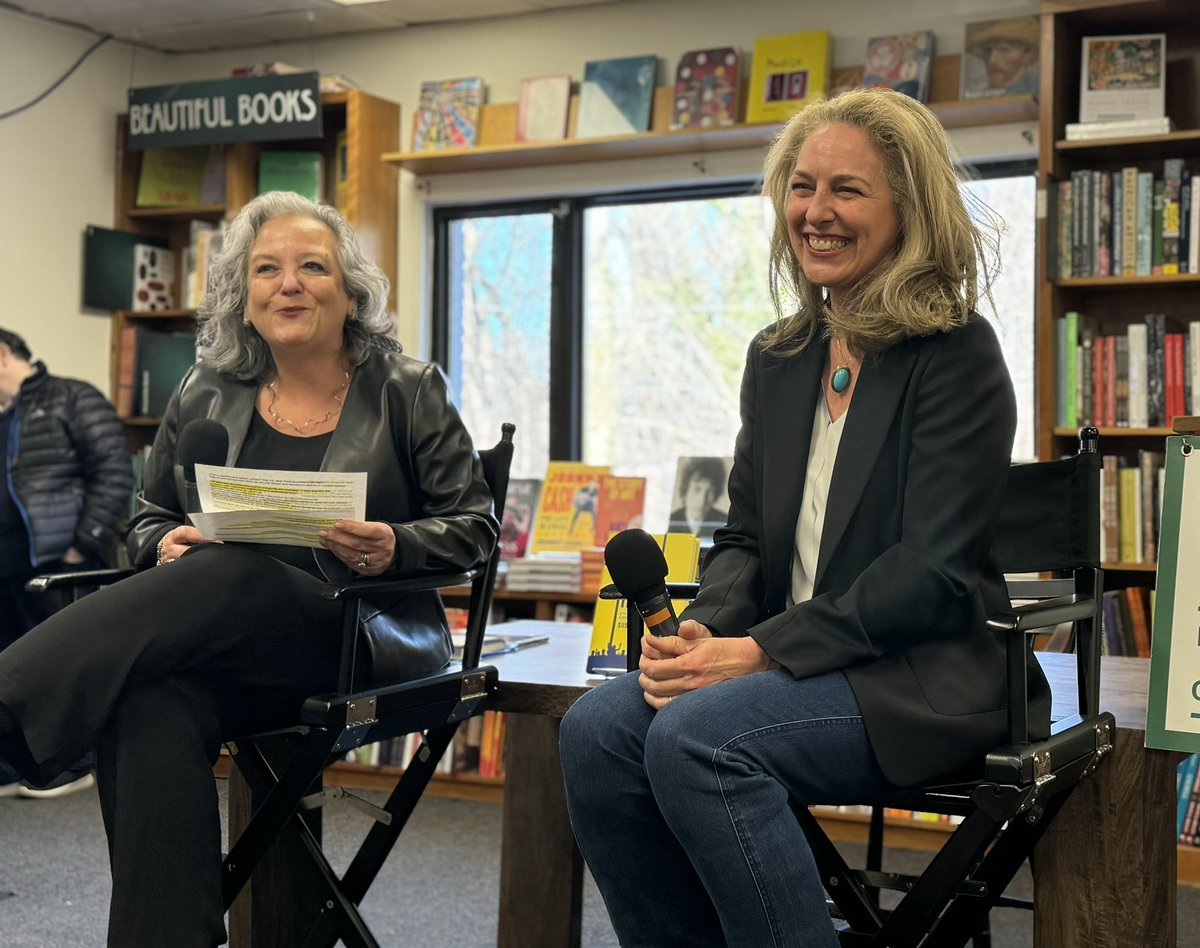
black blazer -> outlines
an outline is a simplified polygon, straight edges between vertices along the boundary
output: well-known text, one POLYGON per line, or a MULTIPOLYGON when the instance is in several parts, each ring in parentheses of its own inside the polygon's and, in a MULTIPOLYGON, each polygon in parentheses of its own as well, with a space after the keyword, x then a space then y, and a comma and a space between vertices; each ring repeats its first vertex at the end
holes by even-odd
MULTIPOLYGON (((446 383, 436 367, 396 352, 375 349, 355 370, 339 423, 332 436, 321 469, 326 471, 367 472, 366 520, 390 522, 396 535, 396 558, 387 575, 412 574, 431 569, 465 569, 481 564, 490 554, 498 533, 491 496, 469 437, 447 393, 446 383)), ((229 432, 228 464, 234 464, 248 432, 258 388, 255 382, 242 382, 198 364, 186 375, 168 405, 154 443, 128 537, 131 561, 138 567, 153 565, 157 541, 170 529, 184 522, 185 493, 182 467, 175 456, 180 431, 195 418, 220 420, 229 432)), ((343 582, 357 576, 326 550, 313 549, 318 565, 330 581, 343 582)))
MULTIPOLYGON (((1002 642, 984 627, 986 615, 1009 605, 1003 578, 991 556, 991 532, 1005 486, 1015 425, 1015 405, 1011 382, 993 328, 975 315, 962 329, 903 341, 864 361, 843 431, 830 490, 812 600, 787 608, 795 532, 827 345, 816 343, 794 358, 779 358, 762 352, 763 333, 750 344, 741 393, 741 424, 730 482, 730 517, 705 561, 700 592, 683 616, 706 624, 717 634, 750 634, 770 657, 800 678, 843 669, 858 699, 873 749, 886 777, 896 785, 913 785, 981 766, 984 753, 1004 741, 1006 730, 1005 666, 1002 642)), ((1033 729, 1048 730, 1049 689, 1035 661, 1030 670, 1033 729)))

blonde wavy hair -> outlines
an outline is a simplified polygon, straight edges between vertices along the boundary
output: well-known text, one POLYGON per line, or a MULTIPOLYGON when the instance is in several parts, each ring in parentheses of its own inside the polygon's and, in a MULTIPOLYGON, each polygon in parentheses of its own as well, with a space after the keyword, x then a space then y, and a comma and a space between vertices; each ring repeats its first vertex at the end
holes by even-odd
POLYGON ((771 146, 765 163, 763 193, 772 203, 775 214, 769 269, 770 290, 778 320, 765 341, 766 350, 782 356, 798 354, 817 338, 837 333, 859 357, 885 349, 903 338, 927 335, 963 324, 978 304, 980 283, 988 300, 995 267, 999 219, 981 202, 962 193, 948 138, 935 116, 914 99, 886 88, 851 90, 833 98, 807 106, 785 125, 771 146), (791 177, 800 148, 812 133, 834 123, 858 128, 878 153, 899 219, 899 238, 894 254, 854 288, 840 314, 824 304, 822 288, 806 278, 792 248, 786 216, 791 177), (983 223, 977 225, 968 210, 967 201, 983 223), (793 313, 787 300, 799 303, 793 313))
POLYGON ((197 350, 200 361, 242 380, 264 382, 274 377, 275 365, 268 346, 253 327, 245 323, 249 254, 259 230, 269 219, 287 215, 304 215, 326 224, 334 235, 337 258, 346 291, 355 304, 355 311, 345 323, 343 349, 352 366, 364 362, 372 346, 397 351, 401 345, 393 338, 394 316, 387 310, 389 281, 381 268, 365 256, 349 223, 335 208, 314 202, 294 192, 276 191, 263 193, 246 204, 229 225, 220 250, 210 265, 206 297, 198 312, 197 350))

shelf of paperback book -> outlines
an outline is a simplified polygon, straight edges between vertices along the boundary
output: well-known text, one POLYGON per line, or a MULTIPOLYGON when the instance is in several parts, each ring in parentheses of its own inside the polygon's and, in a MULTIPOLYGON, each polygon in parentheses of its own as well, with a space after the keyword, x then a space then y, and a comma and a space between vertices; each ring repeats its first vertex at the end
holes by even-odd
MULTIPOLYGON (((381 160, 420 175, 564 164, 626 158, 631 159, 705 152, 767 147, 782 126, 776 123, 734 125, 703 129, 655 130, 625 135, 566 139, 554 142, 513 142, 429 151, 385 153, 381 160)), ((1031 121, 1038 119, 1038 104, 1030 94, 979 99, 930 103, 929 107, 946 128, 991 125, 1008 122, 1031 121)))

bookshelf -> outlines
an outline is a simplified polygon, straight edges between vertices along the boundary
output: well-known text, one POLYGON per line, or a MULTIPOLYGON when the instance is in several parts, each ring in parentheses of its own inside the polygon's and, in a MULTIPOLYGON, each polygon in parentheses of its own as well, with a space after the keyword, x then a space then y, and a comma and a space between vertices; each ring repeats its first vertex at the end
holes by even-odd
MULTIPOLYGON (((1133 168, 1163 178, 1165 159, 1178 158, 1200 173, 1200 99, 1195 92, 1195 78, 1200 61, 1200 24, 1184 4, 1150 0, 1118 3, 1080 0, 1059 0, 1043 3, 1041 112, 1038 174, 1048 213, 1040 220, 1037 303, 1038 455, 1046 460, 1072 451, 1077 430, 1063 423, 1058 404, 1061 364, 1055 320, 1074 310, 1086 321, 1092 338, 1122 338, 1149 313, 1164 313, 1167 331, 1186 334, 1189 322, 1197 318, 1195 303, 1200 273, 1105 276, 1067 276, 1060 264, 1062 237, 1057 193, 1060 182, 1071 180, 1071 174, 1089 171, 1103 175, 1133 168), (1065 127, 1079 118, 1082 41, 1085 36, 1131 34, 1165 32, 1167 111, 1178 130, 1168 134, 1066 142, 1065 127)), ((1101 425, 1101 450, 1135 466, 1140 452, 1160 451, 1171 427, 1169 418, 1136 427, 1101 425)), ((1152 561, 1136 562, 1125 556, 1106 556, 1107 588, 1153 584, 1155 565, 1152 561)))
MULTIPOLYGON (((394 309, 397 254, 397 182, 394 170, 379 159, 380 154, 398 146, 400 106, 358 90, 322 95, 323 133, 321 139, 260 143, 241 143, 225 146, 225 200, 221 203, 179 207, 136 207, 136 195, 143 153, 127 148, 127 116, 117 118, 114 228, 165 239, 176 256, 175 301, 183 300, 183 252, 190 240, 190 222, 197 220, 214 224, 232 218, 257 192, 258 155, 264 150, 318 151, 322 157, 323 190, 327 200, 334 200, 338 164, 336 151, 339 134, 344 133, 346 151, 343 211, 355 230, 366 254, 381 266, 393 285, 388 304, 394 309)), ((121 381, 121 353, 123 332, 128 326, 151 332, 192 332, 195 328, 195 312, 186 308, 151 312, 118 311, 113 313, 110 354, 110 388, 115 400, 121 381)), ((134 413, 123 420, 130 449, 137 451, 152 443, 158 420, 134 413)))
MULTIPOLYGON (((545 143, 515 143, 517 103, 486 104, 482 107, 478 146, 435 151, 384 153, 383 160, 418 175, 495 170, 587 162, 707 153, 751 148, 766 149, 781 126, 775 123, 742 124, 697 130, 693 129, 672 131, 669 127, 673 86, 656 89, 650 131, 637 134, 580 139, 572 138, 576 103, 572 97, 568 136, 564 141, 545 143)), ((932 71, 930 107, 945 127, 951 128, 1037 120, 1039 113, 1037 100, 1028 94, 987 99, 959 100, 960 55, 936 56, 932 71)))

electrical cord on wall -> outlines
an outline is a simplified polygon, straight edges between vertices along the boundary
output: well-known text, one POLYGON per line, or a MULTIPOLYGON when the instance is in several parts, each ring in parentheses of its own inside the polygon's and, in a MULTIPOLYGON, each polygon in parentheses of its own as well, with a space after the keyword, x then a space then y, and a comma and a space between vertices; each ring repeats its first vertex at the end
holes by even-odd
POLYGON ((87 49, 69 69, 47 89, 30 101, 13 109, 0 113, 0 120, 7 119, 31 108, 47 97, 66 81, 93 52, 113 38, 111 35, 103 35, 91 47, 87 49))

